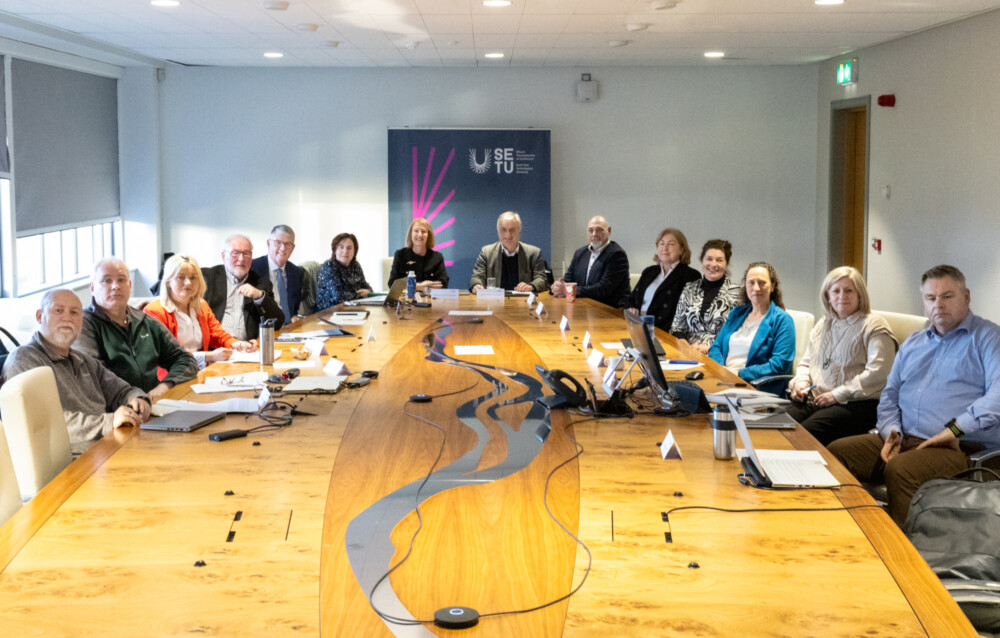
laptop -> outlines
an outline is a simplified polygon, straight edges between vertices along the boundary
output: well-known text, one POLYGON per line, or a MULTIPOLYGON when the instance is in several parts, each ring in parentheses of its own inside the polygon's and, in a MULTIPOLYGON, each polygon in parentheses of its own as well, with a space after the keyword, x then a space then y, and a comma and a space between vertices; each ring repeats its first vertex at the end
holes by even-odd
POLYGON ((731 398, 727 397, 726 401, 729 405, 736 427, 745 449, 745 453, 740 460, 749 479, 754 487, 833 487, 841 484, 829 471, 822 460, 792 458, 797 451, 761 450, 759 454, 753 446, 745 423, 739 410, 731 398))
POLYGON ((191 432, 225 417, 227 412, 215 411, 187 410, 176 410, 168 414, 153 418, 140 425, 140 429, 177 432, 191 432))
POLYGON ((386 306, 395 305, 404 295, 407 283, 407 279, 403 277, 394 281, 388 293, 384 296, 371 297, 345 302, 344 306, 386 306))

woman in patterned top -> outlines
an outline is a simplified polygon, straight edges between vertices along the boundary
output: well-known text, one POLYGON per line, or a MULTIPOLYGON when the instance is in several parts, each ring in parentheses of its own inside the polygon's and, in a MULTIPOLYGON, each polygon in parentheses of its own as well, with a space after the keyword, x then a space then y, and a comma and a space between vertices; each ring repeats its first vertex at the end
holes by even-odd
POLYGON ((349 301, 367 297, 372 287, 366 280, 362 269, 356 258, 358 247, 357 237, 350 233, 340 233, 331 241, 332 257, 322 264, 317 281, 316 306, 317 311, 349 301))
POLYGON ((678 304, 670 332, 681 341, 689 344, 702 353, 707 353, 712 343, 731 310, 739 301, 740 287, 729 279, 728 265, 732 254, 731 242, 721 239, 711 239, 704 244, 701 252, 702 278, 685 285, 678 304))

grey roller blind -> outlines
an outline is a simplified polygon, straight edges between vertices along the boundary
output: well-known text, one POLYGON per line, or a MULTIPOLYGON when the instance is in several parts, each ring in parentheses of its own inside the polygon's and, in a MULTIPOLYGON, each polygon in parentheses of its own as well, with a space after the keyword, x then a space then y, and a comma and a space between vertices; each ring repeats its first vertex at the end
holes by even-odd
POLYGON ((120 215, 118 149, 117 80, 27 61, 13 59, 11 72, 13 147, 12 154, 14 171, 16 229, 19 235, 46 228, 82 225, 120 215))
POLYGON ((0 172, 6 173, 10 171, 9 158, 7 143, 6 110, 6 101, 3 97, 4 88, 6 80, 4 76, 5 72, 2 55, 0 57, 0 172))

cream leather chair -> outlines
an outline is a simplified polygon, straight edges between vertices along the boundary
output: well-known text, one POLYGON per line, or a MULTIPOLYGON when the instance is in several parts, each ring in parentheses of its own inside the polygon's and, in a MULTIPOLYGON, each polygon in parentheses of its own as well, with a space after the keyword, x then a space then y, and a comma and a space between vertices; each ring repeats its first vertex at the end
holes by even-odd
POLYGON ((0 411, 3 415, 5 432, 22 498, 27 500, 35 496, 43 487, 72 461, 72 456, 68 431, 63 413, 53 372, 50 367, 39 367, 20 374, 6 381, 0 389, 0 411))
POLYGON ((909 335, 926 327, 928 322, 927 317, 886 311, 872 310, 873 313, 881 316, 889 323, 898 344, 902 344, 909 335))
POLYGON ((630 290, 634 290, 641 277, 641 273, 630 273, 629 277, 630 283, 630 290))
POLYGON ((12 461, 2 425, 0 425, 0 526, 21 508, 22 502, 12 461))
POLYGON ((388 257, 386 258, 382 258, 380 264, 380 279, 382 287, 382 290, 389 291, 388 281, 391 271, 393 261, 393 257, 388 257))
POLYGON ((803 311, 791 310, 787 310, 788 314, 792 317, 795 329, 796 339, 795 357, 793 363, 793 371, 807 348, 811 331, 815 324, 815 318, 813 314, 803 311))

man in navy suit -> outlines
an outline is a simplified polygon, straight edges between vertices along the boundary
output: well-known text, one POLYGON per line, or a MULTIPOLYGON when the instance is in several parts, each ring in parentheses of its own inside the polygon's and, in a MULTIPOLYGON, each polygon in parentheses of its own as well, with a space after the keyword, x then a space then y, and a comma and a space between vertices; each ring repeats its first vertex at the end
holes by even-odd
POLYGON ((261 278, 270 280, 273 293, 285 317, 285 326, 293 326, 300 321, 298 312, 303 293, 304 269, 289 261, 295 246, 295 233, 288 225, 277 225, 271 231, 267 244, 268 248, 267 255, 254 258, 251 264, 251 270, 261 278))
POLYGON ((590 298, 614 307, 622 308, 626 306, 630 292, 629 279, 629 264, 626 252, 615 242, 610 240, 611 228, 603 216, 595 216, 588 223, 588 244, 576 251, 564 277, 554 283, 551 288, 552 296, 563 297, 566 291, 565 282, 577 282, 577 297, 590 298))

